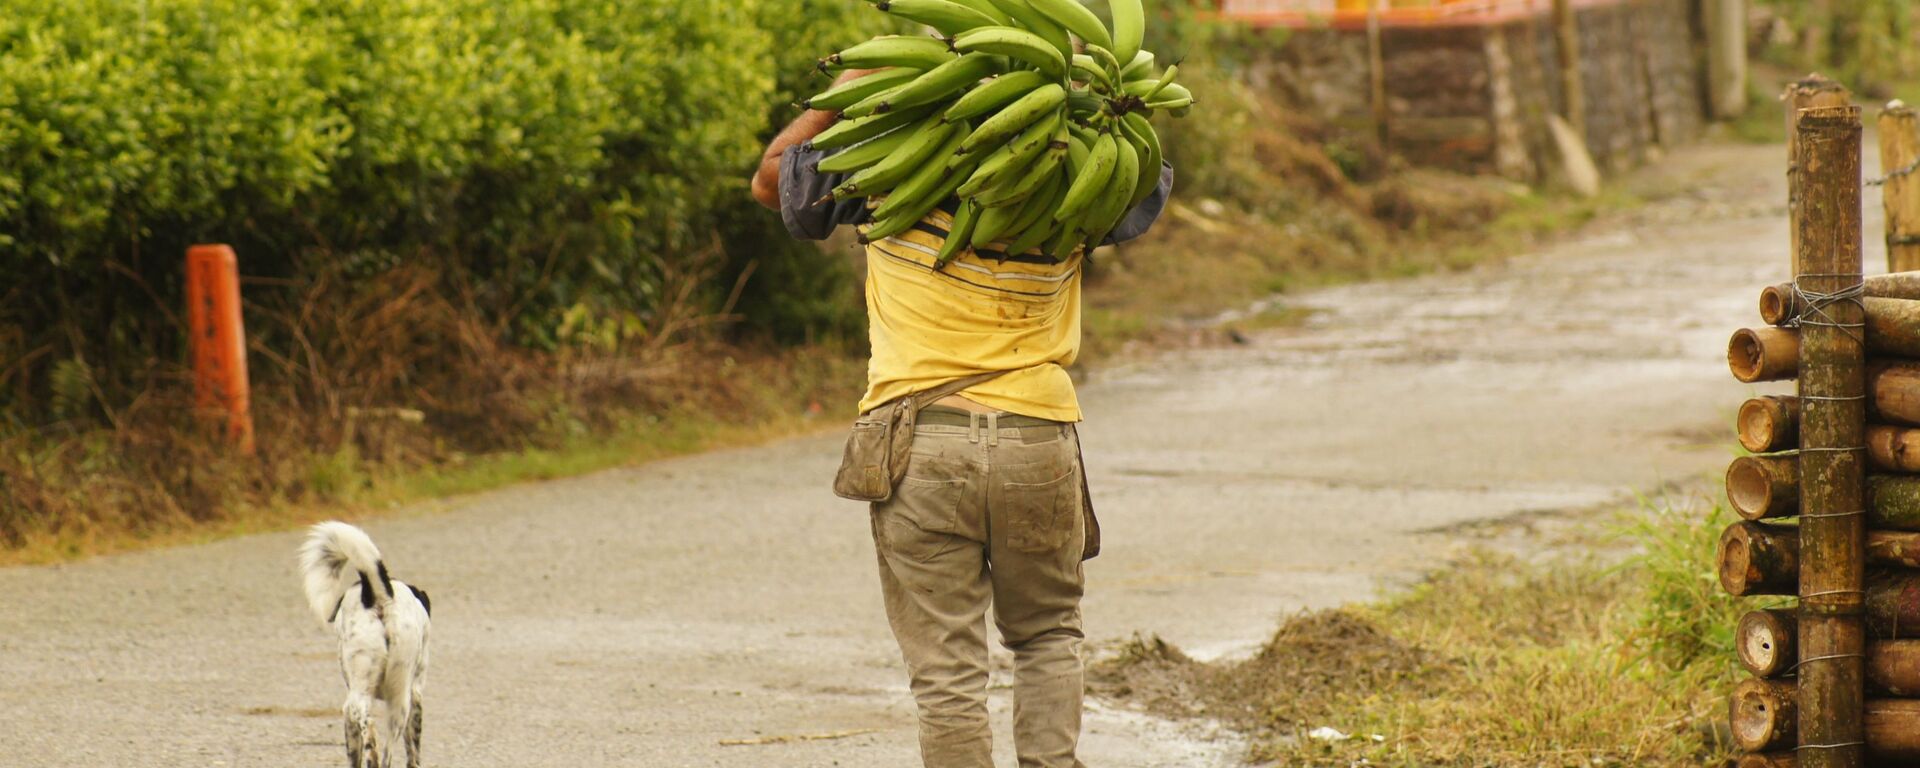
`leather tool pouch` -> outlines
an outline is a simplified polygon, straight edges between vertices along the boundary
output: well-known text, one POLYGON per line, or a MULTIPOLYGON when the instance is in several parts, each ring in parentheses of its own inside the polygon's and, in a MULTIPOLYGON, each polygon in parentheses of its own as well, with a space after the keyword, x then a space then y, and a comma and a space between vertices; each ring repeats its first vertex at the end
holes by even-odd
POLYGON ((909 459, 918 411, 935 401, 998 377, 1004 372, 995 371, 959 379, 928 390, 899 398, 861 415, 854 424, 843 453, 843 460, 832 487, 837 496, 851 500, 877 503, 888 501, 903 476, 909 459))
POLYGON ((904 471, 910 449, 916 414, 909 406, 912 398, 901 398, 861 415, 855 422, 845 446, 842 463, 834 481, 833 490, 840 497, 856 501, 883 502, 888 500, 904 471))
POLYGON ((1075 440, 1077 469, 1080 479, 1080 489, 1081 509, 1085 531, 1082 561, 1090 560, 1098 556, 1101 550, 1101 530, 1091 497, 1084 459, 1084 452, 1077 434, 1077 427, 1073 427, 1075 440))

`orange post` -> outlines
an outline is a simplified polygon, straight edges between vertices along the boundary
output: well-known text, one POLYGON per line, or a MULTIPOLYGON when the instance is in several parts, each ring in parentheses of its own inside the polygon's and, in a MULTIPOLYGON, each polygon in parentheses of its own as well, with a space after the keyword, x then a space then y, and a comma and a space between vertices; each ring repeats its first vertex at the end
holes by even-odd
POLYGON ((228 245, 192 245, 187 252, 187 291, 190 343, 195 378, 196 406, 204 413, 224 413, 226 437, 245 455, 254 451, 253 425, 250 413, 250 397, 236 255, 228 245))

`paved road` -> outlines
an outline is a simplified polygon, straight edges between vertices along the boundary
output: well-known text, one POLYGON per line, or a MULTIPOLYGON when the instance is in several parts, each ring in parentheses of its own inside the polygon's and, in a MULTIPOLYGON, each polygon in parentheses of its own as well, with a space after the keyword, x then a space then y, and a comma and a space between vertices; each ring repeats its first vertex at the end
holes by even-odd
MULTIPOLYGON (((1461 274, 1339 288, 1288 299, 1318 312, 1304 327, 1264 333, 1244 347, 1179 353, 1099 372, 1083 391, 1092 420, 1083 430, 1110 551, 1090 566, 1086 625, 1099 644, 1153 631, 1203 656, 1246 652, 1287 612, 1363 599, 1436 563, 1450 526, 1536 511, 1588 507, 1670 480, 1718 470, 1729 453, 1724 426, 1747 389, 1726 376, 1721 351, 1730 328, 1752 321, 1753 290, 1787 275, 1779 149, 1718 146, 1666 162, 1663 183, 1693 190, 1543 252, 1461 274)), ((398 574, 431 589, 436 609, 426 731, 431 764, 462 766, 902 766, 914 763, 910 700, 881 613, 864 512, 826 492, 839 436, 824 435, 482 494, 368 524, 398 574), (851 733, 848 737, 754 746, 721 746, 724 739, 851 733)), ((53 567, 0 570, 0 766, 339 766, 339 681, 328 638, 303 611, 290 565, 296 534, 280 533, 53 567)), ((1085 753, 1094 768, 1234 765, 1236 742, 1096 704, 1085 753)))

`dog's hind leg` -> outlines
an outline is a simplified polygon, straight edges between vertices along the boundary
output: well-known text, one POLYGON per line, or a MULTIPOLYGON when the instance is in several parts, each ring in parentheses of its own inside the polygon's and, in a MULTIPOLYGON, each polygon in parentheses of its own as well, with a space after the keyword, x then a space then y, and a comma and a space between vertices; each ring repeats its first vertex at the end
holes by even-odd
POLYGON ((364 692, 352 691, 343 709, 346 746, 350 768, 380 768, 378 741, 371 714, 371 699, 364 692))
POLYGON ((415 707, 406 691, 403 689, 390 695, 386 700, 386 725, 385 732, 389 740, 389 749, 386 758, 390 767, 397 767, 403 758, 408 766, 417 766, 416 747, 410 723, 415 707))
POLYGON ((421 739, 423 723, 423 708, 419 691, 415 690, 411 698, 411 704, 405 736, 407 768, 420 768, 421 739))

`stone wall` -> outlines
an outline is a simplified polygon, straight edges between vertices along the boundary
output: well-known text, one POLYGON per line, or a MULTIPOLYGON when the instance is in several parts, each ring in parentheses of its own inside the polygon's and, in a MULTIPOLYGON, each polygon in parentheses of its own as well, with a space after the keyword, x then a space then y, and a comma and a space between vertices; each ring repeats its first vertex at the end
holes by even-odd
MULTIPOLYGON (((1384 27, 1380 31, 1386 90, 1383 114, 1377 116, 1371 92, 1367 34, 1364 29, 1308 28, 1256 36, 1249 75, 1256 88, 1268 89, 1325 120, 1355 130, 1377 131, 1395 151, 1419 163, 1537 182, 1559 165, 1547 125, 1548 117, 1564 112, 1556 39, 1550 15, 1544 13, 1477 24, 1384 27)), ((1587 118, 1584 131, 1595 160, 1604 169, 1616 171, 1643 163, 1662 149, 1693 139, 1706 121, 1702 82, 1704 68, 1694 22, 1696 0, 1621 0, 1583 5, 1577 13, 1587 118)))

